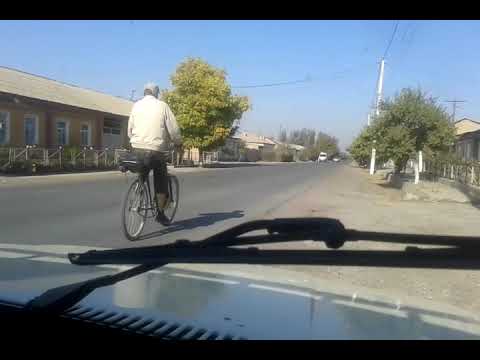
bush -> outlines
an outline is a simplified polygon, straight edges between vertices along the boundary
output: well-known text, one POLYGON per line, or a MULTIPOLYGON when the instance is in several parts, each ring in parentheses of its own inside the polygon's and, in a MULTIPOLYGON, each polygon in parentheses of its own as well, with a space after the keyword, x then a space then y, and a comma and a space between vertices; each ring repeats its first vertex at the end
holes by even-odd
POLYGON ((292 153, 286 152, 284 152, 280 154, 280 161, 283 162, 292 162, 294 161, 294 157, 292 153))
POLYGON ((263 161, 282 162, 293 162, 294 160, 294 156, 293 152, 288 150, 285 146, 277 147, 274 151, 264 152, 261 154, 261 158, 263 161))
POLYGON ((266 152, 262 153, 262 160, 265 161, 269 161, 271 162, 278 161, 279 155, 274 151, 272 152, 266 152))

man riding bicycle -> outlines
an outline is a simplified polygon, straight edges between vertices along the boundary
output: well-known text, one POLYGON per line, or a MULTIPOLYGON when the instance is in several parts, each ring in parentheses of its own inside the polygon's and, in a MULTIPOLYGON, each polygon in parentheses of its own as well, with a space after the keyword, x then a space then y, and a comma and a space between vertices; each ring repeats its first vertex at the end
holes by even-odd
POLYGON ((169 146, 172 141, 177 148, 182 147, 182 139, 179 127, 177 123, 174 115, 166 103, 158 99, 159 93, 159 87, 153 83, 145 84, 144 91, 144 97, 133 105, 128 124, 128 135, 131 145, 138 160, 145 168, 147 177, 151 169, 153 169, 154 181, 155 198, 159 210, 157 214, 156 220, 164 225, 168 225, 169 222, 164 213, 164 210, 168 200, 168 181, 167 164, 166 160, 169 146))

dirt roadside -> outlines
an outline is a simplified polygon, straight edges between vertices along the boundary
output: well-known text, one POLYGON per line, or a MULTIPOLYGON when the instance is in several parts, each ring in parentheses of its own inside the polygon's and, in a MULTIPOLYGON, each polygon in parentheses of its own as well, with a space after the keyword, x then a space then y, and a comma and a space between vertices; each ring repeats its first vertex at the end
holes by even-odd
MULTIPOLYGON (((269 215, 273 218, 298 216, 303 217, 332 217, 340 219, 346 227, 361 230, 412 233, 427 234, 478 235, 478 221, 480 217, 480 210, 471 204, 446 202, 401 201, 401 191, 383 186, 371 178, 364 170, 347 166, 343 166, 335 182, 330 182, 327 186, 315 187, 289 202, 269 215)), ((296 266, 287 266, 288 269, 307 273, 320 279, 346 281, 359 289, 363 288, 384 289, 396 297, 409 296, 419 297, 423 299, 457 306, 463 309, 480 312, 480 271, 432 269, 406 269, 358 267, 296 266)), ((393 250, 404 249, 405 245, 399 245, 369 242, 347 243, 344 249, 372 249, 393 250)), ((283 245, 271 245, 271 247, 306 248, 324 248, 323 244, 306 241, 300 244, 283 245)))

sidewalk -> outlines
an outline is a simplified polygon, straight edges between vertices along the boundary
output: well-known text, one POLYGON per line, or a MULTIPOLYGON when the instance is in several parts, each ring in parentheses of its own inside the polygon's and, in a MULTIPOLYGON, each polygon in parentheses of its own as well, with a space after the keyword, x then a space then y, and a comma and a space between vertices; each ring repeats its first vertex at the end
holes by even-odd
MULTIPOLYGON (((310 189, 270 214, 270 218, 287 217, 330 217, 339 219, 347 228, 369 231, 428 234, 439 234, 479 236, 479 228, 480 210, 470 204, 438 202, 402 201, 400 190, 383 186, 375 183, 365 170, 345 166, 333 182, 310 189)), ((418 269, 406 269, 363 267, 293 266, 287 266, 288 269, 311 274, 326 281, 333 279, 347 281, 361 292, 362 288, 383 289, 400 299, 406 295, 419 297, 425 300, 450 304, 475 311, 480 311, 480 272, 466 270, 418 269)), ((363 241, 345 244, 345 249, 356 250, 403 250, 405 245, 363 241)), ((306 241, 300 244, 296 243, 269 246, 281 246, 285 248, 324 248, 324 244, 306 241)))

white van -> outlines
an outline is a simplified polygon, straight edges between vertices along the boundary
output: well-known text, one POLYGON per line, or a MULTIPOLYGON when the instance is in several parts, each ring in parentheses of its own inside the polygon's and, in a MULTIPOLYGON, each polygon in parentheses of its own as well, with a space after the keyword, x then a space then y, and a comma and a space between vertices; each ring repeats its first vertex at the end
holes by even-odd
POLYGON ((326 161, 327 159, 327 153, 323 152, 320 152, 319 156, 317 161, 320 162, 326 161))

